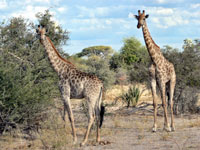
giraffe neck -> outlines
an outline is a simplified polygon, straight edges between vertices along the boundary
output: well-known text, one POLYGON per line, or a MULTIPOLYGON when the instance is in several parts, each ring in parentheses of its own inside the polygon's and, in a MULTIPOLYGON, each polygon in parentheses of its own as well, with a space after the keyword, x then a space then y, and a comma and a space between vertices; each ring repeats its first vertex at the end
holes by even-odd
POLYGON ((70 68, 74 68, 74 65, 73 64, 62 57, 61 57, 59 53, 56 49, 52 42, 49 38, 50 37, 45 36, 41 41, 41 42, 45 49, 47 53, 49 60, 51 64, 54 69, 58 74, 59 75, 63 74, 64 70, 63 68, 65 68, 65 70, 69 70, 70 68))
POLYGON ((142 27, 143 34, 146 46, 152 61, 153 61, 154 64, 158 64, 163 57, 164 59, 164 57, 161 52, 160 49, 160 48, 153 40, 148 29, 146 22, 145 22, 143 26, 142 27))

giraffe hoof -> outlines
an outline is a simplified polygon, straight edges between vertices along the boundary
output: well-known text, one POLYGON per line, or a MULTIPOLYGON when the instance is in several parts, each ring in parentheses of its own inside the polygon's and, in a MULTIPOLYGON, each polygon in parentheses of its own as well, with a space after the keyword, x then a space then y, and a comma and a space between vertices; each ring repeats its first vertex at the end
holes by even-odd
POLYGON ((77 138, 74 138, 73 142, 74 146, 77 142, 77 138))
POLYGON ((157 130, 157 126, 158 125, 154 124, 152 130, 152 132, 156 132, 157 130))
POLYGON ((101 142, 99 137, 96 141, 96 143, 100 143, 101 142))
POLYGON ((158 130, 155 128, 156 127, 152 128, 152 132, 156 132, 158 130))
POLYGON ((171 131, 174 132, 175 131, 175 127, 171 127, 171 131))
POLYGON ((81 147, 85 145, 86 142, 82 142, 80 145, 81 147))
POLYGON ((167 132, 171 132, 172 131, 170 127, 168 126, 169 127, 165 126, 163 130, 167 132))
POLYGON ((78 141, 73 141, 74 146, 77 142, 78 141))

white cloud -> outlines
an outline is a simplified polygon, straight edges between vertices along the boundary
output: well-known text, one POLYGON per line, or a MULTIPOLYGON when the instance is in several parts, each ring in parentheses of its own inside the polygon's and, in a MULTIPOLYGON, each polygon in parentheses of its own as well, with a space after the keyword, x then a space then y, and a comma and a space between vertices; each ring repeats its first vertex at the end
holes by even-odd
POLYGON ((183 10, 181 9, 183 8, 173 8, 155 7, 146 7, 145 9, 147 14, 148 12, 150 15, 149 20, 153 22, 157 27, 162 28, 167 28, 175 26, 188 25, 194 18, 198 19, 200 15, 200 11, 198 10, 193 10, 191 13, 190 8, 183 10))
POLYGON ((107 20, 95 18, 90 18, 88 19, 73 19, 69 22, 71 23, 75 26, 74 27, 70 29, 70 30, 74 32, 83 31, 91 31, 94 30, 92 31, 96 30, 95 31, 108 28, 108 25, 109 27, 112 23, 112 21, 108 19, 107 20))
POLYGON ((86 17, 91 17, 104 16, 108 14, 110 10, 110 8, 108 7, 104 7, 90 8, 83 6, 77 6, 78 10, 79 8, 80 13, 78 17, 83 17, 81 18, 86 17))
POLYGON ((173 17, 168 16, 166 17, 154 17, 150 20, 155 24, 156 24, 157 27, 162 28, 166 28, 170 27, 175 26, 185 25, 189 23, 190 22, 186 19, 184 19, 180 16, 176 16, 175 18, 173 17))
POLYGON ((107 25, 111 25, 112 23, 112 21, 108 19, 106 19, 105 22, 107 25))
POLYGON ((167 4, 176 3, 174 4, 180 3, 185 1, 183 0, 172 0, 174 1, 170 0, 172 1, 168 0, 156 0, 154 1, 158 4, 167 4))
POLYGON ((6 0, 0 0, 0 9, 8 8, 6 7, 8 6, 6 0))
POLYGON ((133 13, 130 12, 128 15, 128 18, 135 18, 133 13))
POLYGON ((63 13, 67 11, 67 7, 61 7, 57 8, 58 12, 63 13))
POLYGON ((42 3, 49 4, 50 2, 50 0, 27 0, 23 3, 31 4, 35 4, 42 3))
POLYGON ((155 15, 160 15, 158 16, 162 15, 166 16, 169 15, 173 15, 174 13, 174 8, 170 8, 158 7, 147 7, 144 9, 148 10, 145 12, 148 13, 155 15))
POLYGON ((200 7, 200 3, 196 3, 198 4, 191 4, 191 8, 195 9, 200 7))
POLYGON ((123 18, 106 18, 108 19, 102 18, 91 18, 83 19, 77 18, 75 19, 70 20, 70 23, 72 27, 73 28, 69 29, 70 31, 71 32, 89 32, 87 31, 96 32, 104 32, 106 29, 107 31, 112 30, 113 32, 118 31, 122 32, 126 31, 126 32, 130 29, 135 27, 135 25, 133 23, 133 19, 123 18))
POLYGON ((95 11, 96 15, 103 16, 107 15, 108 14, 110 9, 107 7, 97 7, 99 8, 94 8, 96 9, 92 11, 95 11))
POLYGON ((38 12, 43 12, 48 9, 47 7, 37 6, 35 7, 31 5, 29 5, 23 10, 21 10, 17 12, 11 14, 11 16, 15 17, 22 16, 23 17, 31 20, 34 21, 36 20, 35 14, 38 12))
POLYGON ((158 17, 152 17, 151 19, 153 23, 158 24, 160 24, 160 21, 158 17))
POLYGON ((36 2, 40 2, 49 3, 51 1, 49 0, 33 0, 36 2))
POLYGON ((162 3, 166 3, 166 0, 156 0, 156 2, 162 4, 162 3))

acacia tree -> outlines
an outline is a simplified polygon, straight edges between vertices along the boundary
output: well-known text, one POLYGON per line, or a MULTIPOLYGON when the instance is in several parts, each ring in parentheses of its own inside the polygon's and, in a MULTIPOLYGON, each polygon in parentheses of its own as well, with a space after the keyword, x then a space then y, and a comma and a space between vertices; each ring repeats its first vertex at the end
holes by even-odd
POLYGON ((90 57, 94 55, 101 57, 102 59, 106 59, 112 55, 114 51, 113 50, 110 46, 91 46, 93 47, 84 48, 81 53, 75 54, 79 57, 83 57, 85 56, 90 57))
POLYGON ((97 76, 103 81, 105 89, 109 88, 109 87, 115 83, 115 75, 114 71, 110 70, 110 63, 109 65, 110 58, 112 55, 114 51, 113 50, 110 46, 93 46, 83 49, 81 53, 76 54, 77 57, 84 58, 85 61, 84 62, 86 66, 84 69, 80 68, 81 70, 91 74, 95 74, 97 76))
POLYGON ((148 54, 145 47, 142 45, 140 41, 133 37, 129 37, 131 38, 125 38, 124 40, 124 44, 120 51, 120 54, 123 62, 128 65, 133 65, 131 64, 136 63, 146 61, 146 55, 148 54))
POLYGON ((122 74, 121 72, 123 69, 124 73, 122 73, 128 77, 128 78, 126 79, 132 82, 143 82, 148 80, 148 68, 150 61, 150 59, 148 53, 146 49, 141 43, 140 41, 133 37, 129 37, 131 38, 125 38, 124 40, 124 44, 121 49, 119 53, 115 53, 112 57, 110 61, 110 63, 111 69, 115 70, 117 73, 118 74, 122 74))
MULTIPOLYGON (((58 78, 51 67, 45 53, 44 49, 36 38, 35 33, 35 25, 31 22, 20 17, 18 18, 13 18, 7 22, 2 22, 0 26, 0 94, 0 133, 4 132, 12 127, 13 128, 19 127, 23 129, 29 129, 35 126, 37 122, 36 121, 41 119, 44 117, 43 115, 47 109, 52 103, 52 98, 59 96, 59 91, 57 86, 58 78)), ((55 44, 58 48, 68 40, 68 32, 63 30, 58 26, 54 26, 55 23, 52 21, 52 17, 48 10, 43 14, 41 13, 37 14, 38 19, 40 23, 44 25, 48 25, 50 30, 49 34, 50 38, 54 39, 55 44)))

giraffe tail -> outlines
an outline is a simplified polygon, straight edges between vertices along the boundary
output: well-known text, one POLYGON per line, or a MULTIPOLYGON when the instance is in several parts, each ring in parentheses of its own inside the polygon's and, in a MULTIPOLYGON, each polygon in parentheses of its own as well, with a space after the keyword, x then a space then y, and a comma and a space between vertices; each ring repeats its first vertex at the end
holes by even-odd
POLYGON ((101 105, 100 116, 100 122, 99 126, 101 129, 101 127, 103 123, 105 110, 105 106, 101 105))
POLYGON ((99 119, 99 127, 100 129, 103 123, 105 110, 105 106, 103 106, 102 102, 103 88, 102 86, 101 88, 99 98, 98 102, 99 100, 99 112, 100 110, 99 115, 100 118, 99 119))

